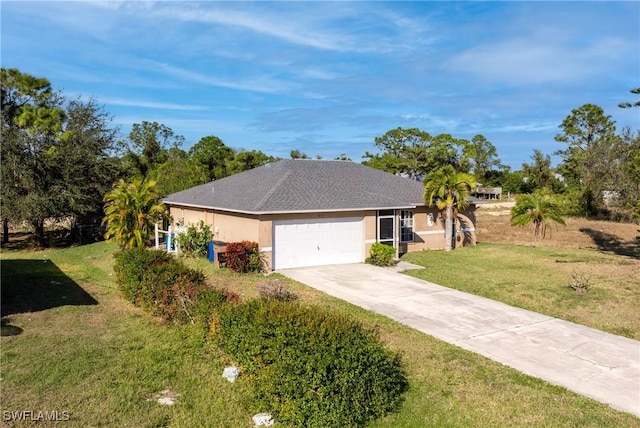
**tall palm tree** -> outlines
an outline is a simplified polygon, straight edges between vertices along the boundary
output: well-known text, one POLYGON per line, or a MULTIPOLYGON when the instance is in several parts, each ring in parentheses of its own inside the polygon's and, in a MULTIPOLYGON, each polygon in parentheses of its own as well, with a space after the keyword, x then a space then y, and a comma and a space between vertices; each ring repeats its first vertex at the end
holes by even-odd
POLYGON ((511 211, 511 225, 523 227, 533 223, 534 225, 534 240, 533 245, 536 245, 537 239, 542 231, 543 239, 546 234, 546 227, 548 222, 552 221, 558 224, 565 225, 565 221, 562 217, 560 208, 552 196, 539 190, 531 194, 523 195, 518 198, 515 205, 511 211))
POLYGON ((445 251, 451 251, 453 246, 453 222, 454 208, 463 209, 468 206, 468 198, 472 188, 475 184, 475 180, 473 176, 467 173, 457 172, 451 165, 447 165, 429 173, 424 180, 425 185, 424 198, 425 203, 430 206, 436 205, 441 210, 445 209, 445 251))
POLYGON ((160 220, 166 215, 164 205, 158 201, 158 195, 155 189, 155 181, 135 179, 129 183, 121 179, 104 198, 105 203, 103 224, 107 225, 105 240, 115 239, 118 245, 123 248, 145 247, 150 237, 155 223, 160 220))

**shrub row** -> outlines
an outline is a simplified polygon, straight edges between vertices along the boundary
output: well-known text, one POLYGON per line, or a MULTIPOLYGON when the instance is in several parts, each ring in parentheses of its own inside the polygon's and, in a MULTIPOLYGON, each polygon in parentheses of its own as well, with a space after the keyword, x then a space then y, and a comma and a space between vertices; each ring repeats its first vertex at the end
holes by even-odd
POLYGON ((318 308, 270 299, 257 299, 238 305, 226 305, 221 311, 214 327, 219 346, 237 360, 244 372, 252 378, 257 411, 270 411, 279 422, 296 426, 321 427, 353 427, 360 426, 397 408, 408 385, 399 355, 383 348, 377 329, 367 328, 352 318, 318 308))
POLYGON ((206 285, 204 273, 187 267, 182 261, 170 254, 160 250, 149 250, 142 248, 134 248, 116 253, 114 266, 117 284, 124 297, 135 305, 143 308, 155 315, 176 323, 195 322, 208 322, 214 307, 219 307, 228 300, 239 300, 238 296, 223 290, 215 290, 206 285))

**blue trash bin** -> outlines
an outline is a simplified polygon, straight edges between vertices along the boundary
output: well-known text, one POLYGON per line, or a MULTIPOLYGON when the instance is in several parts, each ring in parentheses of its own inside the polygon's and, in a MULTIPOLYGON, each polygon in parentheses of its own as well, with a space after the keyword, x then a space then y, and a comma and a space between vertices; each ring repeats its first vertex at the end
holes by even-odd
POLYGON ((208 244, 208 258, 209 262, 213 263, 215 259, 215 254, 214 245, 213 241, 209 241, 208 244))

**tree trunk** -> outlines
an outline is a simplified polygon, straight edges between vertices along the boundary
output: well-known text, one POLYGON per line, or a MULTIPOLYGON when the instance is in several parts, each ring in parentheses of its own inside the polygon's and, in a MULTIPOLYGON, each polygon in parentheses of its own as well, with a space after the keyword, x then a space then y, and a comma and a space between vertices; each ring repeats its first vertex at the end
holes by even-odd
POLYGON ((80 243, 81 245, 81 242, 79 242, 79 229, 76 216, 72 216, 70 225, 69 242, 71 244, 76 244, 80 243))
POLYGON ((9 219, 4 217, 3 222, 3 231, 2 244, 5 245, 9 243, 9 219))
POLYGON ((445 211, 445 251, 452 251, 453 231, 453 204, 447 204, 445 211))
POLYGON ((44 220, 37 220, 32 222, 34 229, 34 248, 39 249, 46 248, 47 246, 46 238, 44 230, 44 220))

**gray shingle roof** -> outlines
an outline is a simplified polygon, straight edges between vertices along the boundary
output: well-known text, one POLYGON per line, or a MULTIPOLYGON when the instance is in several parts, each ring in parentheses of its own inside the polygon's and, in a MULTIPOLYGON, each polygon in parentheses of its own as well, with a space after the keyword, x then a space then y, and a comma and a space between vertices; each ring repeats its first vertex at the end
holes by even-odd
POLYGON ((170 195, 163 199, 166 204, 199 207, 253 214, 326 211, 345 211, 365 209, 384 209, 410 207, 422 205, 423 184, 419 182, 367 167, 357 163, 345 161, 311 160, 296 159, 279 161, 170 195))

